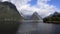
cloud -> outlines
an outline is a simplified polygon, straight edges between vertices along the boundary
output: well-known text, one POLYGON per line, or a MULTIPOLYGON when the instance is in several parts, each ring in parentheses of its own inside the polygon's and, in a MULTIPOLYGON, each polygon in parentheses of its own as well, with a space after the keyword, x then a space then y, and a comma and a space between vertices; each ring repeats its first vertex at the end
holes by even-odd
MULTIPOLYGON (((56 6, 47 4, 48 1, 53 1, 51 0, 37 0, 37 4, 33 6, 29 6, 31 5, 27 3, 33 0, 11 0, 12 3, 15 4, 19 12, 21 12, 25 15, 30 15, 35 12, 36 12, 43 17, 50 15, 50 14, 55 12, 56 11, 60 11, 60 10, 57 9, 56 6)), ((6 1, 10 1, 8 0, 3 0, 6 1)))

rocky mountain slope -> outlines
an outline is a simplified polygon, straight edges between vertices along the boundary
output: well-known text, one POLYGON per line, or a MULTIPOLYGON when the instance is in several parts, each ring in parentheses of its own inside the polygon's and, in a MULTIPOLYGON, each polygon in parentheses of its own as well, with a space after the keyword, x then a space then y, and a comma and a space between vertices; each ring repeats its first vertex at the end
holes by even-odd
POLYGON ((41 18, 40 15, 39 16, 37 12, 34 12, 30 19, 31 20, 42 20, 42 16, 41 18))

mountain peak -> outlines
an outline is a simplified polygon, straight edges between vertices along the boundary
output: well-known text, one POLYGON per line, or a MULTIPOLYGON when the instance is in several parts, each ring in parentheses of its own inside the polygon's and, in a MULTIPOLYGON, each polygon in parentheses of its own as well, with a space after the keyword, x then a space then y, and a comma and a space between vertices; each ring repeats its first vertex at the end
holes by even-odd
POLYGON ((7 20, 5 19, 9 20, 7 19, 11 20, 14 20, 19 21, 17 20, 22 20, 23 18, 19 12, 17 10, 15 5, 9 2, 5 1, 6 2, 1 2, 0 5, 0 18, 4 18, 1 20, 7 20))
POLYGON ((31 20, 38 20, 42 19, 38 13, 36 12, 35 11, 31 17, 31 20))
POLYGON ((37 15, 39 13, 35 12, 33 14, 37 15))
POLYGON ((12 3, 7 1, 3 2, 0 2, 0 4, 7 5, 11 8, 16 10, 16 6, 12 3))
POLYGON ((54 14, 58 14, 58 12, 54 12, 54 14))

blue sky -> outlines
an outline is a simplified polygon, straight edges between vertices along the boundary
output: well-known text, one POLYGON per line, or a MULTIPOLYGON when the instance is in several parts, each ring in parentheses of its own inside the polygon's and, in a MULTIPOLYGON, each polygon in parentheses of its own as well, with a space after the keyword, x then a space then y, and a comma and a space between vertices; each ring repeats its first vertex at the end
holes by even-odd
MULTIPOLYGON (((60 9, 60 0, 52 0, 47 2, 49 3, 47 4, 54 5, 59 9, 60 9)), ((37 4, 37 0, 30 0, 32 1, 28 2, 31 6, 33 6, 37 4)))
POLYGON ((32 6, 37 4, 37 0, 32 0, 29 2, 28 3, 32 6))
MULTIPOLYGON (((60 0, 49 0, 51 1, 47 1, 47 4, 51 5, 56 6, 56 8, 60 10, 60 0)), ((37 0, 32 0, 28 3, 32 6, 33 6, 37 4, 37 0)), ((59 10, 59 12, 60 12, 60 11, 59 10)), ((51 14, 51 13, 50 12, 50 14, 51 14)))
MULTIPOLYGON (((60 12, 60 0, 11 0, 12 3, 16 5, 18 11, 23 13, 25 15, 30 15, 34 13, 32 12, 37 12, 40 16, 45 17, 55 12, 56 11, 60 12), (57 10, 57 8, 58 8, 58 9, 57 10), (21 10, 22 10, 22 11, 21 12, 21 10)), ((8 0, 2 0, 5 1, 10 1, 8 0)))
POLYGON ((54 5, 58 8, 60 9, 60 0, 52 0, 47 3, 53 5, 54 5))

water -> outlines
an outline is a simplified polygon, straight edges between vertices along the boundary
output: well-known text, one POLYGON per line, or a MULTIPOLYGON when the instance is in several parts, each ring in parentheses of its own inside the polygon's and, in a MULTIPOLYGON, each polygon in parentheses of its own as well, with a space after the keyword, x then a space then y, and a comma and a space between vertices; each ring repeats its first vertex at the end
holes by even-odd
POLYGON ((60 25, 56 24, 50 24, 38 22, 33 23, 35 22, 25 22, 23 23, 22 23, 20 27, 18 29, 17 34, 60 34, 60 25))

